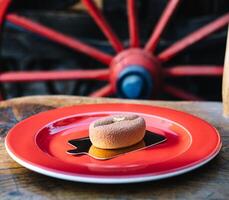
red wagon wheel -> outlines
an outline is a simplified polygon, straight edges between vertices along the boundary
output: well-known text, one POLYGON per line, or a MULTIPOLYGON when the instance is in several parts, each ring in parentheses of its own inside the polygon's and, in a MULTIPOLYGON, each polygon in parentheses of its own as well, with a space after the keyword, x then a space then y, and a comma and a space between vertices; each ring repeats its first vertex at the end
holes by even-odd
POLYGON ((90 94, 90 96, 99 97, 109 96, 117 92, 121 97, 132 98, 145 98, 155 96, 159 90, 184 100, 200 100, 201 98, 180 88, 166 83, 166 77, 177 78, 187 76, 221 76, 223 72, 223 66, 197 66, 199 65, 172 66, 168 68, 163 67, 167 62, 193 44, 198 42, 229 23, 229 12, 177 41, 169 47, 158 54, 155 51, 161 36, 173 15, 181 0, 168 0, 167 5, 154 29, 154 30, 145 46, 141 47, 140 43, 137 19, 135 7, 136 0, 127 0, 127 7, 129 26, 129 47, 125 48, 106 20, 102 13, 97 7, 93 0, 82 0, 89 13, 109 41, 116 52, 116 55, 110 55, 86 44, 74 38, 61 33, 55 30, 40 24, 25 17, 12 13, 7 13, 7 10, 11 3, 11 0, 0 0, 0 24, 1 26, 5 19, 9 22, 48 39, 79 52, 83 53, 107 65, 108 69, 84 70, 58 71, 20 72, 7 72, 0 74, 0 82, 20 82, 58 80, 72 80, 85 79, 104 80, 108 82, 104 87, 90 94))

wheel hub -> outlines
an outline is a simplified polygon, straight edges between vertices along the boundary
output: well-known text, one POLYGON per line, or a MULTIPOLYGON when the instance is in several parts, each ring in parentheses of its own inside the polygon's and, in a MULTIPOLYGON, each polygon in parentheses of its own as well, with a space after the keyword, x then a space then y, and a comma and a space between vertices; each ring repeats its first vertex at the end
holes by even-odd
POLYGON ((121 52, 112 60, 111 67, 111 71, 110 80, 112 84, 113 89, 117 92, 118 96, 122 98, 129 98, 136 99, 143 98, 141 99, 149 98, 157 92, 161 80, 160 65, 159 61, 153 56, 149 53, 141 49, 133 48, 121 52))

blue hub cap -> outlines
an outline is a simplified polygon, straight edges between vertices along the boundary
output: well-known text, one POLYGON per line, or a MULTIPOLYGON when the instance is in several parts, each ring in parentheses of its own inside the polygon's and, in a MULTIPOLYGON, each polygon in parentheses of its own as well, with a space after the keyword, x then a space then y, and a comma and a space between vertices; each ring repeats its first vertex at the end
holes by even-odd
POLYGON ((149 71, 142 67, 137 65, 132 65, 126 68, 120 73, 117 85, 117 88, 118 96, 123 98, 134 99, 145 99, 149 98, 152 94, 153 88, 153 80, 151 76, 149 71))

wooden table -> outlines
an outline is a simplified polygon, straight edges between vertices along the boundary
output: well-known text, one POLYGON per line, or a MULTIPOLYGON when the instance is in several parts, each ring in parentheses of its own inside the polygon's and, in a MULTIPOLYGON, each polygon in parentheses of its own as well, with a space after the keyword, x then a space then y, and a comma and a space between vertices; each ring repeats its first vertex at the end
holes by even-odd
POLYGON ((58 199, 62 200, 77 199, 169 199, 229 199, 229 119, 222 118, 222 104, 215 102, 182 102, 148 101, 128 101, 113 99, 99 99, 65 96, 38 96, 36 97, 30 97, 14 99, 0 103, 0 195, 0 200, 9 199, 37 199, 58 199), (18 122, 34 114, 58 107, 80 104, 90 103, 121 102, 127 102, 140 103, 152 105, 157 105, 169 107, 188 112, 200 117, 210 122, 219 130, 223 140, 223 147, 219 155, 212 161, 203 167, 187 174, 160 181, 136 184, 122 185, 99 185, 78 183, 59 180, 32 172, 19 165, 10 158, 6 152, 4 146, 4 138, 10 128, 18 122))

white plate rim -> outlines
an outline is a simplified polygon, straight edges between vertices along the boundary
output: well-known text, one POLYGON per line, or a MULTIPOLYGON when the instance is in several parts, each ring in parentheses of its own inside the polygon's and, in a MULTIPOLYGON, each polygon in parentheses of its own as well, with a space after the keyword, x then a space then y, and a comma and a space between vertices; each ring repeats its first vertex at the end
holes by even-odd
MULTIPOLYGON (((134 177, 136 176, 131 176, 127 178, 119 178, 121 177, 113 178, 106 178, 102 177, 84 176, 74 175, 64 174, 64 173, 60 171, 58 172, 46 169, 44 169, 38 166, 34 166, 34 165, 19 158, 8 148, 7 143, 6 141, 5 143, 5 147, 8 153, 12 159, 24 167, 40 174, 64 180, 87 183, 106 184, 120 184, 137 183, 150 181, 154 181, 172 177, 186 173, 198 168, 204 165, 210 161, 218 155, 222 146, 222 142, 220 142, 220 144, 215 152, 207 158, 202 160, 197 163, 192 163, 192 165, 190 166, 184 166, 183 168, 179 169, 178 169, 174 172, 170 172, 162 174, 156 175, 151 175, 147 176, 147 175, 140 176, 134 177)), ((219 134, 217 130, 215 131, 219 134)))

